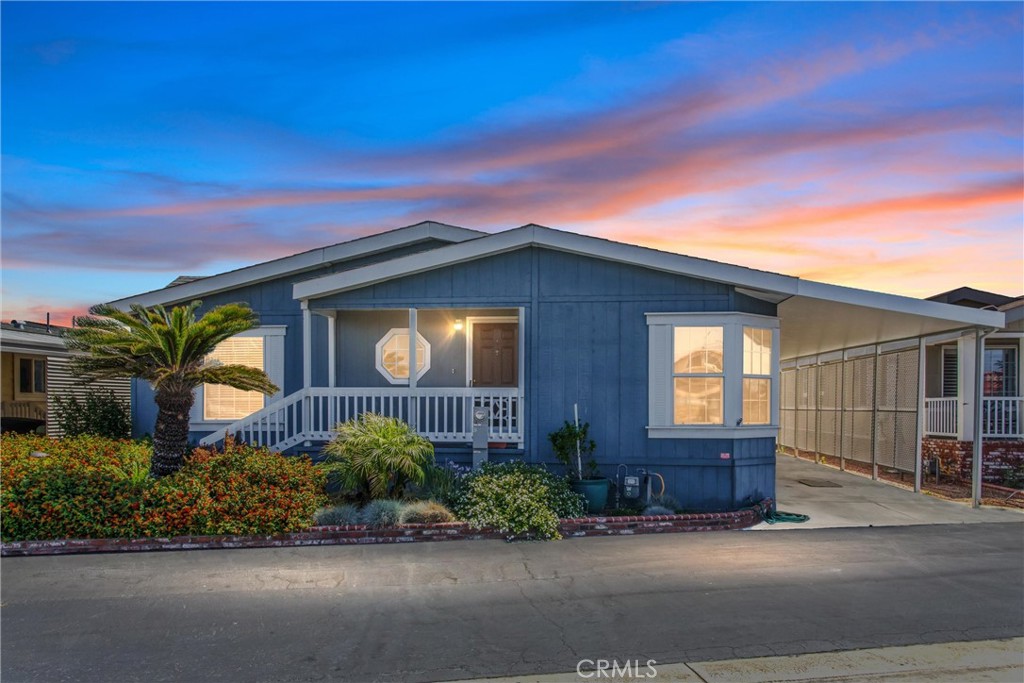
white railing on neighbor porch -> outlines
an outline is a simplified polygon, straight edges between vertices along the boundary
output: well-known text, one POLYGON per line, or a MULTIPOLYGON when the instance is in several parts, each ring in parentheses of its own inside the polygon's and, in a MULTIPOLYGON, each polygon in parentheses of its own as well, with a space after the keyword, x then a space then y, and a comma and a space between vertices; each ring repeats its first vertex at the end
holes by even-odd
POLYGON ((1024 397, 986 397, 983 402, 982 415, 984 429, 983 433, 985 437, 1008 438, 1021 438, 1024 434, 1022 430, 1022 407, 1024 407, 1024 397))
MULTIPOLYGON (((1024 438, 1024 397, 984 397, 982 407, 983 436, 987 438, 1024 438)), ((958 423, 959 397, 925 399, 926 422, 925 433, 930 436, 958 437, 958 423)))
POLYGON ((925 398, 926 423, 925 434, 931 436, 956 437, 958 433, 958 397, 948 397, 944 398, 925 398))
POLYGON ((298 391, 202 439, 201 445, 211 445, 220 442, 226 433, 234 434, 240 441, 281 451, 306 441, 328 441, 335 425, 368 412, 373 412, 407 421, 422 435, 434 442, 470 442, 472 438, 472 414, 474 408, 483 407, 489 412, 488 441, 521 444, 523 440, 523 398, 518 388, 370 388, 314 387, 298 391))

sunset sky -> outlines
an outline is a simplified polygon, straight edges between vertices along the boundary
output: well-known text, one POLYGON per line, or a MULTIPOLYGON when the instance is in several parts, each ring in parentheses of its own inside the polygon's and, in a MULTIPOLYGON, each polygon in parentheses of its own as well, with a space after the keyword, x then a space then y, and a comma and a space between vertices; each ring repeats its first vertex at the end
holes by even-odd
POLYGON ((429 219, 490 231, 532 223, 823 281, 921 297, 966 285, 1012 295, 1024 294, 1024 32, 1021 3, 703 4, 9 3, 2 3, 2 317, 63 321, 93 304, 164 286, 178 274, 209 274, 429 219))

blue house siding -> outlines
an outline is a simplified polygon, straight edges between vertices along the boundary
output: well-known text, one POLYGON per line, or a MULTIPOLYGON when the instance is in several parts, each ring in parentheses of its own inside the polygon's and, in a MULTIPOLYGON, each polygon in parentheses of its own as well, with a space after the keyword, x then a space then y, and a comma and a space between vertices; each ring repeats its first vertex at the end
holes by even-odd
POLYGON ((404 311, 367 312, 363 309, 417 306, 421 332, 432 344, 432 370, 420 381, 421 386, 465 386, 465 375, 458 372, 465 347, 464 336, 450 337, 450 310, 432 311, 423 309, 459 309, 459 317, 471 314, 464 310, 514 305, 524 307, 527 427, 525 457, 531 461, 555 464, 546 435, 572 417, 573 403, 579 404, 580 419, 588 422, 598 447, 595 455, 605 475, 614 478, 618 464, 655 471, 665 477, 667 490, 691 509, 727 509, 774 493, 774 439, 649 439, 647 435, 648 373, 646 312, 713 312, 742 311, 774 316, 775 306, 736 292, 731 286, 588 257, 532 247, 405 277, 310 301, 312 310, 347 310, 339 315, 340 386, 386 386, 373 365, 373 345, 389 327, 408 325, 404 311), (359 319, 365 321, 366 333, 350 331, 359 319), (354 382, 366 379, 367 367, 374 383, 354 382))

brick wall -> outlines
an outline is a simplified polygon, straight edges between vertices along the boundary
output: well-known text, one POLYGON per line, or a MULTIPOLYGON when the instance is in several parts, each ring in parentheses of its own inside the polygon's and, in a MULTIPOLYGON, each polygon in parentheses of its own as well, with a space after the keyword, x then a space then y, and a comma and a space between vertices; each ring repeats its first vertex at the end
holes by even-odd
MULTIPOLYGON (((464 522, 436 524, 411 524, 389 529, 373 529, 363 525, 314 527, 306 531, 260 536, 200 536, 165 538, 116 539, 63 539, 43 541, 20 541, 1 544, 0 556, 22 556, 145 551, 214 549, 398 543, 462 540, 503 539, 507 535, 493 529, 474 529, 464 522)), ((565 538, 593 536, 649 534, 743 529, 759 523, 762 517, 756 508, 745 508, 732 512, 671 515, 617 517, 592 517, 560 520, 560 531, 565 538)), ((767 499, 758 504, 764 509, 773 508, 773 500, 767 499)))
MULTIPOLYGON (((973 460, 973 443, 953 439, 925 438, 922 442, 922 458, 927 468, 932 460, 939 459, 941 475, 960 481, 967 482, 971 480, 973 460)), ((1024 465, 1024 441, 991 440, 983 442, 983 481, 996 484, 1000 483, 1006 470, 1024 465)))

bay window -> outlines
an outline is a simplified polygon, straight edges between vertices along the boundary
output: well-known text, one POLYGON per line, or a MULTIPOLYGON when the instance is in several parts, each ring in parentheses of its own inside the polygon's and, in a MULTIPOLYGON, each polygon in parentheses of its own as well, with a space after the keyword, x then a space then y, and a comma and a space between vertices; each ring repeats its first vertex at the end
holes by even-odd
POLYGON ((648 435, 653 438, 716 438, 774 436, 777 430, 778 318, 738 313, 647 313, 649 340, 649 414, 648 435))

